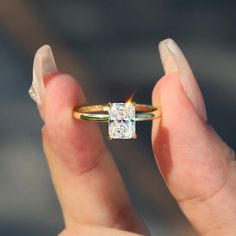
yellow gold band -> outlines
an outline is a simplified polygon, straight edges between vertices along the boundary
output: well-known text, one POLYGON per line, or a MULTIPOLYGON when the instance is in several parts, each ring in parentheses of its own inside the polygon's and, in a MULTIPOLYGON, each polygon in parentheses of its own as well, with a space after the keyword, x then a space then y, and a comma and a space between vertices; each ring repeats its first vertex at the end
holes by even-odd
MULTIPOLYGON (((90 105, 86 106, 76 107, 73 112, 73 117, 76 119, 92 121, 103 122, 107 122, 109 121, 109 117, 108 113, 107 113, 110 107, 110 104, 107 104, 103 105, 90 105), (99 113, 99 112, 103 112, 104 113, 99 113)), ((135 108, 136 112, 135 117, 135 121, 145 121, 160 118, 161 114, 160 107, 155 107, 151 105, 141 104, 135 104, 135 108)))

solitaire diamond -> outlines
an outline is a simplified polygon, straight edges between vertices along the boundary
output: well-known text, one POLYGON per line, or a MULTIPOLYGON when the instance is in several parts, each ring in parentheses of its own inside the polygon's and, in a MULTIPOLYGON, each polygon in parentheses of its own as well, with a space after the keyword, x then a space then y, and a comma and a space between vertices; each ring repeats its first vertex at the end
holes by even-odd
POLYGON ((109 133, 109 137, 112 139, 129 139, 134 138, 136 137, 135 128, 135 104, 131 102, 126 102, 128 103, 111 103, 108 111, 109 115, 108 129, 109 133))

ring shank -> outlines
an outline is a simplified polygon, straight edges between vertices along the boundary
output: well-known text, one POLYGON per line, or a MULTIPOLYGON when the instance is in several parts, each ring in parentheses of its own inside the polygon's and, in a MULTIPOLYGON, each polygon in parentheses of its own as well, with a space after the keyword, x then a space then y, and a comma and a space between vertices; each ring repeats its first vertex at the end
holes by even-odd
MULTIPOLYGON (((108 112, 109 108, 109 104, 104 104, 106 105, 91 105, 79 107, 76 107, 73 112, 73 117, 76 119, 92 121, 103 122, 108 122, 109 120, 109 114, 108 114, 104 112, 108 112), (99 112, 103 112, 104 113, 99 113, 99 112)), ((135 104, 135 110, 137 111, 135 117, 135 121, 145 121, 160 118, 161 114, 160 107, 155 107, 151 105, 141 104, 135 104)))

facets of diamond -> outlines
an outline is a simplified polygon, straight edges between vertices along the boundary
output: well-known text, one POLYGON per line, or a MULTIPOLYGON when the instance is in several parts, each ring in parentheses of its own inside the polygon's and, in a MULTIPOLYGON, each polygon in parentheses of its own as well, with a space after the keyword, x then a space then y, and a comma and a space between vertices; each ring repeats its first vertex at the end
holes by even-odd
POLYGON ((134 103, 112 103, 108 112, 109 114, 109 120, 108 125, 109 137, 113 139, 129 139, 135 137, 135 107, 134 103))

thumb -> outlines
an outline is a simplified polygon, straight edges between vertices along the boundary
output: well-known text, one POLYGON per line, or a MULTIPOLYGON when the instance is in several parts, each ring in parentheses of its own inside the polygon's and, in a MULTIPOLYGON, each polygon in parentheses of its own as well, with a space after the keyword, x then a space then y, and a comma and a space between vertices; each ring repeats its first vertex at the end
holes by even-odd
POLYGON ((182 53, 174 41, 169 39, 162 42, 160 46, 161 55, 166 74, 156 85, 153 92, 153 101, 154 105, 161 105, 162 109, 162 118, 161 122, 153 121, 153 148, 158 165, 168 187, 186 216, 201 235, 234 235, 236 232, 235 222, 236 218, 236 205, 234 202, 236 195, 236 174, 235 154, 221 139, 206 122, 206 114, 205 107, 200 90, 188 64, 182 53))

